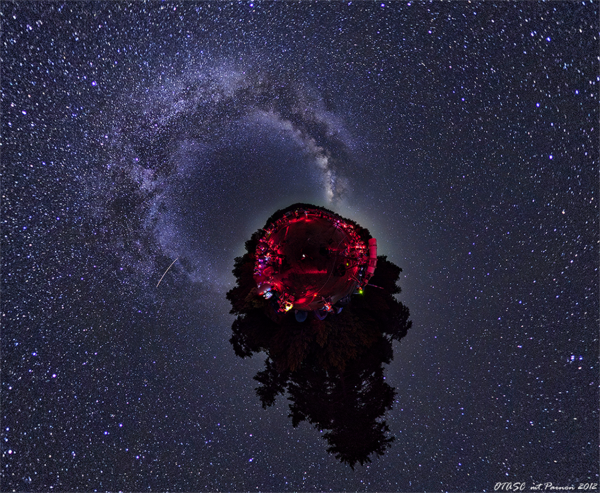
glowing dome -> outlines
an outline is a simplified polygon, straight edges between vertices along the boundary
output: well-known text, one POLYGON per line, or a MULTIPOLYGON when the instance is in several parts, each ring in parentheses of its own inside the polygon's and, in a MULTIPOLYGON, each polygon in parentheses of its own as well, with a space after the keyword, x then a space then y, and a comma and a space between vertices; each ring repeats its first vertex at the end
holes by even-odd
POLYGON ((354 226, 332 213, 317 209, 303 208, 288 212, 282 217, 268 225, 256 248, 254 278, 260 294, 267 298, 275 298, 279 312, 292 310, 330 312, 340 308, 354 291, 363 287, 374 273, 377 257, 376 239, 371 239, 368 246, 361 240, 354 226))

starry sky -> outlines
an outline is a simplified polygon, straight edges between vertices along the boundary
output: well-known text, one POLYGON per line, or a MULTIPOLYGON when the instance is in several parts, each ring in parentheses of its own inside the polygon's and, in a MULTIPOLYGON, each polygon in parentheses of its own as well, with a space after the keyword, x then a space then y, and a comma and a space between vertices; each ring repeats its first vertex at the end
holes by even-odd
POLYGON ((343 491, 493 491, 497 482, 575 486, 598 482, 598 51, 598 4, 594 2, 383 2, 1 2, 2 266, 1 490, 343 491), (244 243, 275 211, 296 201, 324 206, 369 228, 383 254, 402 268, 400 300, 410 308, 413 327, 399 343, 385 377, 398 393, 386 420, 396 440, 385 456, 351 470, 325 451, 326 443, 309 424, 292 428, 285 398, 265 411, 255 393, 253 375, 263 367, 264 358, 237 359, 230 344, 232 316, 225 294, 233 285, 233 259, 244 253, 244 243))

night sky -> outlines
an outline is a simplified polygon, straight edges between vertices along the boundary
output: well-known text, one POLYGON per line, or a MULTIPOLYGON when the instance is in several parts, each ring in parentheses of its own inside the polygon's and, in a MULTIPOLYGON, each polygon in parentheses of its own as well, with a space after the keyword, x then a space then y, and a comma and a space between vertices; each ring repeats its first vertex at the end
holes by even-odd
POLYGON ((434 2, 228 3, 2 2, 2 246, 1 490, 249 491, 266 490, 493 491, 497 482, 551 483, 562 487, 598 482, 598 55, 598 3, 589 2, 434 2), (384 456, 352 470, 326 452, 326 443, 308 423, 292 428, 285 398, 264 411, 253 389, 265 357, 236 358, 230 343, 232 317, 225 294, 233 285, 233 260, 244 253, 244 242, 277 210, 296 202, 319 204, 357 222, 378 239, 379 252, 402 268, 399 300, 409 307, 413 326, 398 344, 385 376, 398 393, 386 420, 396 440, 384 456))

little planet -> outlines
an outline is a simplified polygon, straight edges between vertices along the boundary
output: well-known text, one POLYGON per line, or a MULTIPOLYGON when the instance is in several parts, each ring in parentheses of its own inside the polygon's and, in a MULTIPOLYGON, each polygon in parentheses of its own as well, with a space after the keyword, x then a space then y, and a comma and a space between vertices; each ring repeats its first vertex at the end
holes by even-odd
POLYGON ((287 394, 292 427, 303 421, 310 423, 327 443, 326 451, 352 468, 384 454, 394 440, 384 418, 395 402, 396 392, 385 380, 383 367, 393 360, 393 343, 404 338, 411 326, 409 309, 396 297, 402 291, 398 285, 401 269, 377 252, 377 242, 367 229, 324 208, 309 204, 297 203, 275 212, 245 244, 246 254, 235 259, 233 272, 237 283, 227 294, 234 316, 230 342, 236 355, 243 358, 259 354, 266 356, 264 368, 253 377, 260 384, 254 389, 264 408, 274 405, 278 396, 287 394))

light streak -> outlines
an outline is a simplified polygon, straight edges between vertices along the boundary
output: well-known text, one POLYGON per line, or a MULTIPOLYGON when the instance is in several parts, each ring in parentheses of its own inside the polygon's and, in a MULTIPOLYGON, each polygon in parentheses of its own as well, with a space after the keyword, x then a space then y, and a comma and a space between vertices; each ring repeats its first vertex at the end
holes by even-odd
POLYGON ((170 265, 166 270, 161 278, 157 284, 156 288, 157 287, 158 287, 160 283, 166 274, 173 265, 178 259, 180 257, 177 257, 170 265))

